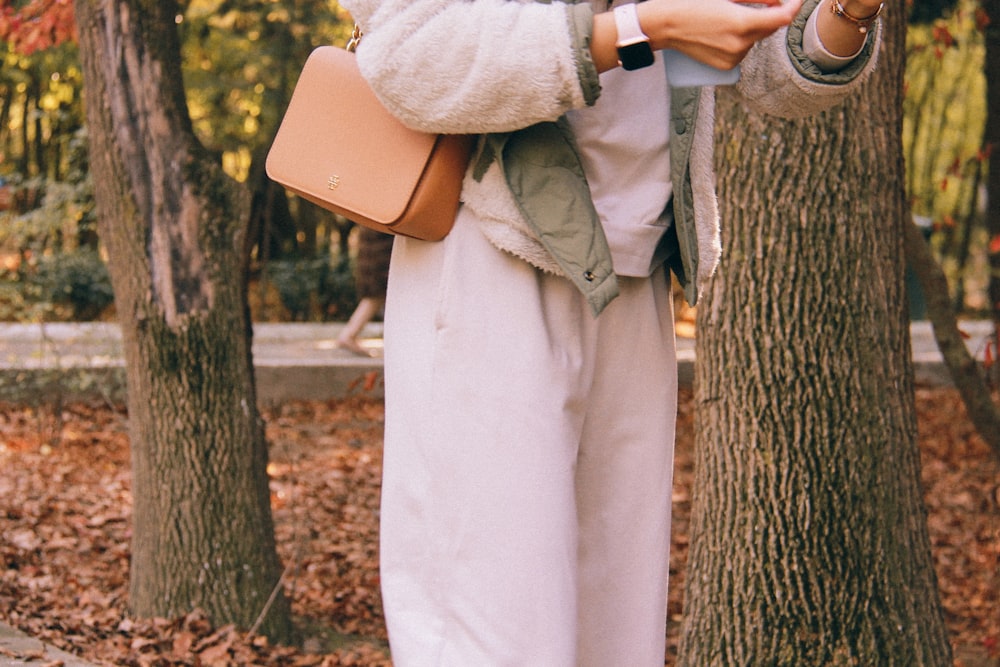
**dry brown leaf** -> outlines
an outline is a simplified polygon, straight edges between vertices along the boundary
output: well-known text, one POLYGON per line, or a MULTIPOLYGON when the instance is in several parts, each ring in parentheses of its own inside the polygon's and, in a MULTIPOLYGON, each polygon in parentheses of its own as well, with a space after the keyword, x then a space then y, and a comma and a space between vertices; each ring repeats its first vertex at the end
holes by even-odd
MULTIPOLYGON (((0 409, 0 465, 6 473, 0 479, 0 618, 33 636, 97 662, 126 666, 257 665, 264 667, 390 666, 379 591, 377 536, 383 406, 377 399, 353 398, 345 401, 293 402, 276 406, 265 414, 272 464, 269 468, 278 551, 284 562, 296 564, 286 586, 305 639, 301 648, 275 646, 260 637, 246 637, 231 628, 214 628, 200 610, 179 619, 128 619, 127 598, 131 504, 128 442, 124 413, 104 407, 70 406, 60 411, 9 406, 0 409)), ((968 667, 999 666, 1000 620, 996 568, 1000 558, 1000 471, 966 420, 961 402, 953 390, 921 388, 917 395, 924 483, 934 557, 952 639, 968 667)), ((693 396, 683 392, 678 423, 670 594, 666 638, 669 664, 674 664, 682 615, 693 459, 693 396)), ((355 389, 362 390, 380 378, 359 377, 355 389)))

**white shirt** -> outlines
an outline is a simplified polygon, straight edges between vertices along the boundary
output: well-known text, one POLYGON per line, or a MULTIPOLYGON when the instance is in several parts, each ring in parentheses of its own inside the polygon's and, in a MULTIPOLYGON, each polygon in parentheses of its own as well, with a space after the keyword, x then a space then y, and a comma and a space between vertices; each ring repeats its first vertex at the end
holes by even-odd
POLYGON ((624 276, 648 276, 653 270, 653 256, 660 239, 672 219, 663 215, 672 195, 669 152, 669 90, 661 54, 656 52, 653 66, 631 71, 616 68, 600 74, 601 95, 592 107, 571 111, 568 117, 576 139, 593 201, 609 243, 615 273, 624 276))
MULTIPOLYGON (((622 276, 644 277, 650 275, 661 260, 653 255, 662 236, 672 222, 671 212, 665 212, 672 195, 669 149, 669 117, 670 93, 661 52, 654 52, 655 60, 652 66, 632 71, 616 68, 600 74, 601 94, 594 106, 569 112, 568 118, 576 139, 593 201, 609 243, 615 273, 622 276)), ((857 54, 845 58, 834 56, 820 42, 816 28, 818 7, 809 18, 804 35, 804 51, 823 71, 834 71, 849 64, 857 54)))

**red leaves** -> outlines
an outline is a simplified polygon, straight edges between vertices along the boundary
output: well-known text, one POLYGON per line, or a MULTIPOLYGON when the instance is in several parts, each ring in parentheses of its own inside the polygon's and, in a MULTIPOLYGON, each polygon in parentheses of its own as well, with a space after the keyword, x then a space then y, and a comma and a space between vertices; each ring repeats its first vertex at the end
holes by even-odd
POLYGON ((994 147, 992 143, 987 143, 982 147, 978 150, 976 155, 975 160, 982 162, 988 161, 991 157, 994 147))
POLYGON ((26 55, 77 39, 72 0, 32 0, 19 9, 15 9, 11 0, 0 0, 0 40, 11 43, 15 51, 26 55))
POLYGON ((988 246, 988 250, 990 254, 996 254, 1000 253, 1000 234, 998 234, 991 238, 988 246))
MULTIPOLYGON (((955 647, 957 656, 987 646, 994 646, 990 654, 994 659, 1000 656, 995 648, 1000 636, 1000 619, 995 612, 1000 606, 1000 594, 995 585, 996 564, 1000 558, 1000 534, 996 518, 1000 509, 994 492, 1000 482, 1000 467, 992 460, 988 449, 966 418, 964 407, 955 391, 922 389, 916 392, 923 466, 922 479, 933 553, 948 627, 955 647)), ((960 660, 955 663, 973 665, 960 660)))
POLYGON ((934 26, 932 30, 932 39, 938 44, 945 49, 953 47, 955 45, 956 41, 947 24, 943 21, 938 21, 934 26))
POLYGON ((382 384, 382 372, 375 370, 371 370, 356 378, 350 383, 347 390, 349 394, 354 394, 360 390, 370 395, 375 390, 382 384))
MULTIPOLYGON (((0 410, 0 597, 0 617, 40 639, 98 662, 128 666, 189 666, 332 667, 338 665, 389 666, 382 615, 377 564, 377 527, 383 408, 379 400, 353 399, 347 401, 287 403, 266 414, 272 464, 269 468, 278 549, 285 564, 295 563, 286 585, 304 638, 303 647, 280 647, 229 626, 214 627, 199 610, 177 619, 128 619, 127 590, 131 506, 128 449, 124 414, 79 406, 57 413, 10 407, 0 410)), ((1000 596, 994 580, 1000 545, 996 522, 1000 471, 966 419, 958 395, 951 389, 921 389, 917 397, 926 502, 935 561, 952 640, 959 649, 998 656, 1000 596)), ((668 664, 673 664, 680 630, 693 476, 693 398, 683 391, 678 423, 668 632, 668 664)))
POLYGON ((977 28, 981 31, 984 31, 992 23, 988 13, 981 7, 977 7, 975 11, 975 20, 977 28))
POLYGON ((37 638, 102 663, 127 666, 162 665, 329 667, 337 665, 388 665, 377 568, 377 504, 380 472, 382 408, 380 402, 358 400, 344 403, 290 404, 267 416, 272 447, 272 496, 281 499, 274 510, 279 551, 284 561, 299 563, 287 586, 310 649, 274 646, 259 636, 250 637, 230 626, 215 629, 198 610, 178 619, 128 619, 127 600, 131 507, 129 455, 124 414, 80 406, 58 413, 0 405, 0 557, 0 617, 37 638))

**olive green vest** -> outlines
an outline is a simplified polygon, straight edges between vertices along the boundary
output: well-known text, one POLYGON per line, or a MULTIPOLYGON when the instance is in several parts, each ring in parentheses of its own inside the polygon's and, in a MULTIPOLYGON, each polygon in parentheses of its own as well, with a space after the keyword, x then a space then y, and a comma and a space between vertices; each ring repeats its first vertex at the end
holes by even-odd
MULTIPOLYGON (((611 254, 594 206, 575 142, 565 117, 556 122, 543 122, 515 132, 487 135, 473 175, 480 179, 492 162, 498 162, 525 221, 565 274, 585 296, 596 316, 618 293, 617 280, 613 272, 611 254)), ((692 277, 697 275, 698 240, 693 217, 693 199, 689 169, 689 161, 700 88, 673 89, 671 96, 671 128, 670 145, 675 233, 667 234, 666 242, 676 246, 668 249, 668 262, 684 287, 687 298, 693 304, 697 297, 692 277)))

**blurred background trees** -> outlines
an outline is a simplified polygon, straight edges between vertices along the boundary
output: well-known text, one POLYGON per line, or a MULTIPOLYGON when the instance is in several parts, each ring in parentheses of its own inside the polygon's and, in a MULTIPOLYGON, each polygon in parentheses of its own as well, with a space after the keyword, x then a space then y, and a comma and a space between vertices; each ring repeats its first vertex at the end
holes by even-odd
MULTIPOLYGON (((307 320, 346 319, 354 304, 347 222, 287 195, 263 175, 264 158, 303 61, 315 45, 345 42, 352 22, 333 0, 186 0, 177 19, 183 41, 185 81, 191 116, 201 142, 218 155, 228 173, 247 184, 254 196, 248 252, 252 262, 251 306, 256 320, 307 320)), ((107 279, 94 229, 81 95, 81 79, 68 0, 0 1, 0 193, 0 320, 87 319, 104 315, 110 306, 107 279)), ((946 273, 954 306, 965 316, 986 316, 992 309, 988 294, 990 237, 984 215, 989 150, 983 139, 987 119, 985 65, 986 4, 973 0, 922 0, 909 3, 904 139, 907 162, 907 187, 913 210, 946 273)), ((924 315, 918 288, 912 288, 914 315, 924 315)))
MULTIPOLYGON (((904 100, 904 152, 907 163, 907 186, 915 222, 924 229, 948 277, 954 306, 960 312, 984 314, 990 310, 987 292, 989 276, 987 251, 988 239, 984 215, 989 151, 983 142, 987 114, 986 95, 984 29, 989 19, 975 0, 952 0, 948 2, 915 3, 907 39, 906 94, 904 100)), ((916 303, 917 314, 922 315, 922 304, 916 303)))
MULTIPOLYGON (((353 23, 333 0, 187 0, 177 20, 183 44, 185 86, 194 127, 201 142, 218 156, 228 174, 248 185, 253 194, 251 226, 247 247, 252 269, 251 301, 255 319, 305 320, 346 319, 355 305, 348 238, 350 223, 287 195, 264 176, 263 161, 307 53, 320 44, 345 43, 353 23)), ((94 227, 92 190, 87 165, 82 83, 70 3, 63 0, 32 0, 28 2, 0 2, 0 240, 0 321, 92 319, 109 316, 110 286, 94 227)))

